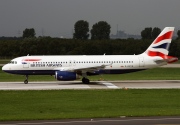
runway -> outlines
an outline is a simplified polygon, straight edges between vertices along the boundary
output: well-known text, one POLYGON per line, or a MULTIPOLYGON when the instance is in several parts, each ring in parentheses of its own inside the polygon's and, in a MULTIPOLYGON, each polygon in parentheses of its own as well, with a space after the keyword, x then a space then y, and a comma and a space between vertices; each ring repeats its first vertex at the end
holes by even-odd
POLYGON ((29 82, 29 84, 25 84, 22 82, 0 82, 0 90, 52 90, 71 89, 180 89, 180 80, 125 80, 123 81, 94 81, 89 84, 84 84, 80 81, 65 81, 67 82, 61 81, 43 82, 29 82))
POLYGON ((55 125, 59 124, 61 125, 65 124, 78 125, 179 125, 180 121, 180 117, 134 117, 130 118, 122 117, 120 118, 105 118, 97 119, 99 118, 93 119, 81 119, 63 120, 48 120, 30 121, 26 121, 4 122, 0 122, 0 125, 2 124, 5 125, 55 125))

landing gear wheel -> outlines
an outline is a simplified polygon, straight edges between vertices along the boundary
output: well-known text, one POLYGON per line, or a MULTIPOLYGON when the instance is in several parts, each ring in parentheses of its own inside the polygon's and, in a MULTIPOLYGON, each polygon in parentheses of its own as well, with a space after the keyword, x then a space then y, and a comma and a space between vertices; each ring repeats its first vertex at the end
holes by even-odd
POLYGON ((85 84, 89 84, 89 79, 83 77, 82 80, 83 83, 85 84))
POLYGON ((82 83, 85 83, 85 78, 83 76, 82 81, 82 83))
POLYGON ((24 84, 28 84, 28 80, 26 80, 25 79, 24 84))
POLYGON ((26 75, 26 79, 24 80, 24 84, 28 84, 28 75, 26 75))

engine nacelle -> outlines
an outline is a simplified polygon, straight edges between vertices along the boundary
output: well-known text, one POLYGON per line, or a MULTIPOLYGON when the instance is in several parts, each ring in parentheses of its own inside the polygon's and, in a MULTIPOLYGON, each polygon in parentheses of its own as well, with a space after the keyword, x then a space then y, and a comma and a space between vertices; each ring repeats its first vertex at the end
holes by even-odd
POLYGON ((60 71, 56 71, 55 74, 55 78, 60 81, 66 81, 75 80, 80 78, 81 77, 74 72, 60 71))

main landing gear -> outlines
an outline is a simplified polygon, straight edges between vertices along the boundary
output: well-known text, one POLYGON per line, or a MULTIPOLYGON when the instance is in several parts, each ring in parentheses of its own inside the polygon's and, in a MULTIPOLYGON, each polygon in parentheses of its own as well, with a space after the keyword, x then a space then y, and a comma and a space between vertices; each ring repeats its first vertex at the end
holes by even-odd
POLYGON ((89 79, 88 79, 84 77, 83 76, 82 81, 84 84, 89 84, 90 80, 89 82, 89 79))
POLYGON ((24 80, 24 84, 28 84, 28 75, 26 75, 26 79, 24 80))
POLYGON ((89 84, 90 81, 89 80, 87 77, 87 73, 86 72, 82 72, 82 78, 83 76, 82 81, 82 83, 87 84, 89 84))

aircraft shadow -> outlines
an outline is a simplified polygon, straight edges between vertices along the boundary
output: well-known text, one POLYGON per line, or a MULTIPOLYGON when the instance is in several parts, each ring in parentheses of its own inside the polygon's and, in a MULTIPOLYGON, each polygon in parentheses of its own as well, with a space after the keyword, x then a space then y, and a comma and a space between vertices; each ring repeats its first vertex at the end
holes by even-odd
POLYGON ((73 82, 69 83, 58 83, 58 85, 100 85, 105 86, 100 82, 90 82, 89 84, 85 84, 81 82, 73 82))

